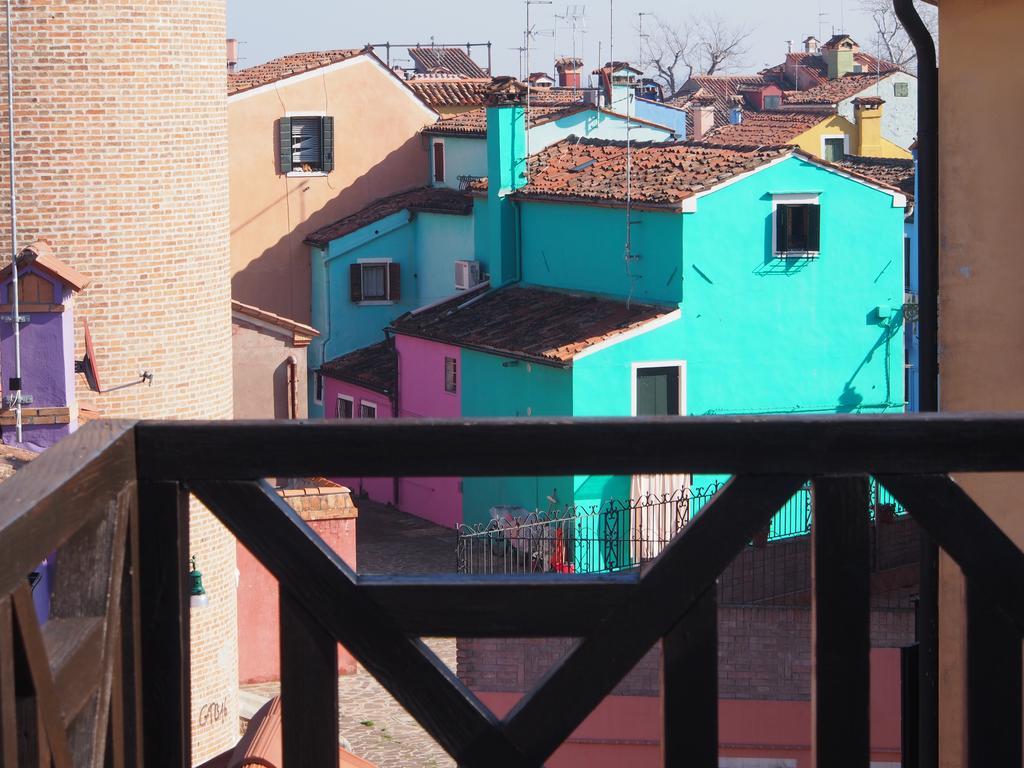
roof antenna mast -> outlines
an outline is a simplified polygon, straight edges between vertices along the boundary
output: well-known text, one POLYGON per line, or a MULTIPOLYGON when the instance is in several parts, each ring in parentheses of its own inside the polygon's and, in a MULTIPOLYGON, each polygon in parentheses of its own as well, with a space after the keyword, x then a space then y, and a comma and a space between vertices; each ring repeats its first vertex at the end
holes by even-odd
POLYGON ((13 62, 12 21, 11 0, 6 0, 7 68, 8 133, 9 149, 9 181, 12 270, 12 313, 11 317, 15 346, 15 374, 9 387, 11 404, 15 408, 16 424, 16 441, 21 444, 23 437, 22 428, 21 367, 18 267, 17 260, 18 252, 17 248, 18 238, 15 175, 13 62))

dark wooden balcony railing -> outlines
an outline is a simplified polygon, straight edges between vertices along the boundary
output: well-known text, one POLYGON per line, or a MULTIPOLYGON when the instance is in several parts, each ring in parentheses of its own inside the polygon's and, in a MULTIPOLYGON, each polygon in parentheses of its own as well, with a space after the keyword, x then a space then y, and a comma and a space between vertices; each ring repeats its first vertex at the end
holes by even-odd
POLYGON ((1024 416, 937 416, 888 417, 657 419, 451 423, 92 423, 51 449, 0 488, 0 765, 189 766, 188 493, 196 494, 280 582, 284 759, 289 767, 337 765, 337 641, 343 644, 462 766, 540 766, 656 642, 662 642, 663 764, 709 767, 718 765, 715 579, 787 498, 809 479, 813 484, 813 757, 817 766, 868 766, 869 690, 868 475, 874 475, 963 570, 967 584, 967 717, 969 766, 1021 765, 1021 636, 1024 629, 1024 555, 948 475, 952 473, 1024 471, 1024 416), (734 475, 655 560, 633 575, 402 578, 356 577, 260 477, 490 475, 686 472, 734 475), (423 636, 574 636, 574 649, 502 720, 490 713, 418 639, 423 636), (38 625, 25 575, 56 550, 58 565, 50 620, 38 625))

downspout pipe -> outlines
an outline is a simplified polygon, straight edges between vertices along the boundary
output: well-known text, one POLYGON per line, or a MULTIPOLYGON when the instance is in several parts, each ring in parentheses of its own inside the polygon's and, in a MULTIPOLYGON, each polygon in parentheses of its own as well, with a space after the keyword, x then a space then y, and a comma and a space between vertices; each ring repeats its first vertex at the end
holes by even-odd
MULTIPOLYGON (((918 233, 919 315, 919 407, 922 412, 937 412, 939 407, 938 315, 939 270, 938 265, 938 190, 939 178, 938 145, 938 73, 935 43, 911 0, 893 0, 894 11, 916 49, 918 66, 918 116, 917 163, 918 195, 915 201, 918 233)), ((918 663, 918 710, 916 762, 911 768, 937 768, 939 763, 939 722, 938 701, 939 691, 938 588, 939 574, 937 545, 928 535, 922 535, 919 595, 917 615, 918 663)))

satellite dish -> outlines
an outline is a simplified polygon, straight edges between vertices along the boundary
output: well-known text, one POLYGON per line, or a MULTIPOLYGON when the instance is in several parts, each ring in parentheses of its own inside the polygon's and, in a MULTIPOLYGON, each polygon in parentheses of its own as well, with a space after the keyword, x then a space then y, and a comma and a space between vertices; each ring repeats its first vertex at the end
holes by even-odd
POLYGON ((85 376, 90 389, 100 393, 102 389, 91 334, 87 320, 83 319, 85 346, 86 347, 85 356, 82 360, 76 362, 75 369, 77 373, 83 373, 85 376))

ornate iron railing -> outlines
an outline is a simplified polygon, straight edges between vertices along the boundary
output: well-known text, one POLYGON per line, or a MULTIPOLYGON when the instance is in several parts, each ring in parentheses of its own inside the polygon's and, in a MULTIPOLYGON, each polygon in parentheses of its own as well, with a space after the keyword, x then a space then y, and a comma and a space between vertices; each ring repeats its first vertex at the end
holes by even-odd
POLYGON ((716 578, 786 501, 812 480, 812 611, 813 631, 812 762, 819 766, 867 766, 869 759, 869 517, 869 475, 875 475, 966 576, 966 756, 970 768, 1021 764, 1021 637, 1024 630, 1024 554, 948 474, 1024 471, 1024 416, 941 415, 888 417, 631 419, 583 421, 309 423, 92 423, 51 449, 0 487, 0 751, 5 765, 191 765, 189 712, 188 495, 197 495, 280 582, 284 764, 290 768, 338 764, 337 645, 340 641, 462 766, 541 766, 652 646, 661 642, 662 764, 711 768, 718 765, 716 578), (357 577, 260 477, 518 475, 597 473, 693 473, 734 476, 640 573, 599 575, 451 576, 408 578, 357 577), (502 719, 492 714, 419 639, 424 636, 579 637, 571 651, 502 719), (53 618, 40 628, 27 595, 27 574, 54 549, 60 566, 54 587, 53 618))

